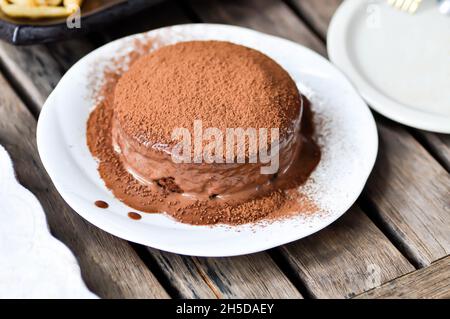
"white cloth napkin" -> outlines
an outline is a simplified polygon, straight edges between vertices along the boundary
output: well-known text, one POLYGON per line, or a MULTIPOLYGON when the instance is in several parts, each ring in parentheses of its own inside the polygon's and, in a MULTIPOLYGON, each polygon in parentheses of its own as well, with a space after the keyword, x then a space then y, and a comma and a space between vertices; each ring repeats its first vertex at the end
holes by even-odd
POLYGON ((17 182, 10 157, 4 148, 0 144, 0 298, 98 298, 89 291, 82 280, 79 267, 74 256, 68 248, 50 234, 43 209, 36 197, 17 182))

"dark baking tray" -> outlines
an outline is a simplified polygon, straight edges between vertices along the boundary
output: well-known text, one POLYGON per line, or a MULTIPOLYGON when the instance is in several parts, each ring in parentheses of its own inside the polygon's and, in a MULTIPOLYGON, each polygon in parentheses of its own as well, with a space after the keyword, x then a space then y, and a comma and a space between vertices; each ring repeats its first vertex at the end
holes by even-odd
POLYGON ((163 1, 164 0, 84 0, 81 10, 81 28, 68 28, 66 22, 66 18, 44 19, 17 19, 6 16, 0 9, 0 38, 14 44, 18 45, 33 44, 49 42, 70 38, 83 33, 98 29, 123 17, 128 16, 142 9, 163 1))

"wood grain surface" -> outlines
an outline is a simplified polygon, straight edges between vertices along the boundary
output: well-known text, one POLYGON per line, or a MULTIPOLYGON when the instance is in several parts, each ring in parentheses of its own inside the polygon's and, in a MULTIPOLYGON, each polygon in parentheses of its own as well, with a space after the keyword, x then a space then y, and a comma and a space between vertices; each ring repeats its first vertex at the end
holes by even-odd
POLYGON ((418 130, 417 134, 424 142, 428 146, 430 153, 436 157, 441 163, 444 168, 450 173, 450 134, 439 134, 428 132, 418 130))
POLYGON ((403 276, 388 283, 358 296, 355 298, 365 299, 382 298, 386 299, 399 298, 428 299, 435 298, 446 299, 450 298, 450 277, 448 274, 450 267, 450 257, 447 257, 440 260, 436 261, 428 267, 403 276))
POLYGON ((403 245, 405 251, 414 262, 421 267, 427 266, 432 262, 450 254, 450 176, 414 138, 404 130, 388 121, 377 121, 380 134, 380 150, 376 166, 369 180, 366 195, 374 209, 373 214, 389 232, 393 239, 403 245))
POLYGON ((10 75, 11 80, 15 82, 21 90, 21 97, 30 101, 33 113, 38 112, 47 97, 59 81, 62 75, 62 71, 59 65, 51 56, 49 49, 43 45, 38 45, 27 47, 16 47, 10 44, 0 41, 0 60, 2 68, 10 75))
POLYGON ((319 34, 322 39, 325 39, 328 28, 329 23, 331 19, 338 7, 342 2, 342 0, 288 0, 287 2, 291 5, 296 12, 309 24, 311 28, 319 34))
POLYGON ((415 269, 385 237, 381 232, 368 218, 365 214, 356 207, 349 210, 339 221, 320 232, 294 243, 286 245, 281 248, 288 260, 308 290, 311 296, 315 298, 349 298, 378 286, 415 269))
POLYGON ((281 272, 267 253, 262 253, 236 257, 222 258, 203 258, 182 256, 158 251, 151 249, 158 263, 174 285, 180 290, 181 296, 189 298, 303 298, 289 280, 281 272))
POLYGON ((234 0, 223 1, 217 0, 193 0, 189 2, 203 22, 214 23, 223 23, 243 26, 274 35, 284 35, 284 37, 302 44, 324 55, 326 51, 321 41, 311 34, 311 32, 305 24, 295 16, 289 8, 280 1, 264 0, 248 0, 244 1, 234 0))

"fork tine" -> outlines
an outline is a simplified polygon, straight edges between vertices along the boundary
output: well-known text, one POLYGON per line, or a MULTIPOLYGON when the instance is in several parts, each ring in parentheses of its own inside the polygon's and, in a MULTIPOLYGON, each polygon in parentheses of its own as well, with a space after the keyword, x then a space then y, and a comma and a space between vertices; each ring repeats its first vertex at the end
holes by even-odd
POLYGON ((416 12, 419 6, 422 1, 423 0, 414 0, 412 4, 409 8, 408 12, 412 14, 416 12))
POLYGON ((387 3, 397 9, 403 11, 411 13, 409 14, 414 14, 417 10, 421 4, 422 0, 387 0, 387 3))
POLYGON ((395 8, 400 9, 401 9, 402 6, 404 2, 404 0, 397 0, 395 4, 395 8))
POLYGON ((401 8, 402 11, 409 11, 410 6, 413 4, 414 0, 405 0, 401 8))

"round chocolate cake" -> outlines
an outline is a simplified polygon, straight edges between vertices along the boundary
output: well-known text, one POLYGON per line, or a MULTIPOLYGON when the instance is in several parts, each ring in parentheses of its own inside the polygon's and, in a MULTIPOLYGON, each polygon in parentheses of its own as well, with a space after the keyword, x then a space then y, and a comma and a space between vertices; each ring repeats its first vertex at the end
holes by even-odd
MULTIPOLYGON (((318 206, 297 188, 308 179, 320 160, 320 149, 314 140, 314 123, 309 101, 301 95, 288 73, 272 59, 258 51, 232 43, 217 41, 199 41, 183 42, 153 50, 158 39, 149 39, 137 44, 127 57, 128 64, 123 68, 123 56, 113 59, 111 68, 106 68, 94 109, 87 122, 87 143, 92 154, 98 161, 98 171, 108 189, 119 199, 133 209, 148 213, 164 212, 181 222, 198 225, 225 223, 233 225, 251 223, 263 220, 283 218, 297 213, 308 214, 318 211, 318 206), (181 148, 183 160, 178 161, 181 148)), ((136 220, 141 219, 138 213, 128 211, 128 216, 136 220)))
MULTIPOLYGON (((258 51, 228 42, 212 41, 191 41, 164 47, 137 60, 118 80, 114 95, 114 113, 112 121, 112 141, 114 148, 126 170, 144 185, 155 184, 171 192, 181 194, 192 199, 207 200, 212 198, 227 201, 246 200, 269 190, 267 186, 276 175, 279 179, 286 172, 301 150, 302 142, 300 127, 302 112, 302 98, 294 82, 286 71, 274 61, 258 51), (257 129, 279 129, 279 171, 273 174, 260 174, 261 163, 225 163, 225 154, 223 163, 175 163, 172 159, 172 151, 178 141, 172 137, 176 128, 185 128, 194 133, 194 121, 201 121, 203 129, 216 128, 225 136, 228 128, 257 129)), ((249 159, 253 154, 249 147, 246 154, 249 159)))

